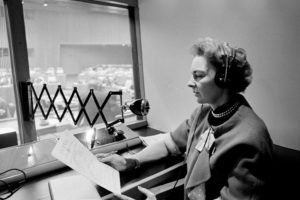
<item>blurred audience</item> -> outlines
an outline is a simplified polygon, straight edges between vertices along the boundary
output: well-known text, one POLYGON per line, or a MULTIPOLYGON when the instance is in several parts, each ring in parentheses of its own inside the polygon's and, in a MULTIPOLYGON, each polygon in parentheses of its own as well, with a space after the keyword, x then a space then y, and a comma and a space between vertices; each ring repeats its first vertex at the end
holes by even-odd
POLYGON ((6 118, 13 117, 14 115, 15 109, 15 105, 12 103, 7 103, 4 99, 0 97, 0 119, 4 119, 6 118))

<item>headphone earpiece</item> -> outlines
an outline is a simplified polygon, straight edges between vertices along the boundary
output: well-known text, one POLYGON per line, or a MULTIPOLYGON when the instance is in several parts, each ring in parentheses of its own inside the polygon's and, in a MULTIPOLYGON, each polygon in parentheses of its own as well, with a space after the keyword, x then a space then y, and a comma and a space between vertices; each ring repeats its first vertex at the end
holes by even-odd
POLYGON ((229 44, 225 43, 225 44, 220 46, 222 53, 221 57, 222 61, 222 67, 218 69, 217 70, 215 77, 215 82, 219 87, 224 88, 229 86, 231 82, 231 70, 232 64, 234 61, 236 54, 234 48, 230 47, 229 44), (227 54, 224 46, 227 46, 230 50, 230 54, 227 54))

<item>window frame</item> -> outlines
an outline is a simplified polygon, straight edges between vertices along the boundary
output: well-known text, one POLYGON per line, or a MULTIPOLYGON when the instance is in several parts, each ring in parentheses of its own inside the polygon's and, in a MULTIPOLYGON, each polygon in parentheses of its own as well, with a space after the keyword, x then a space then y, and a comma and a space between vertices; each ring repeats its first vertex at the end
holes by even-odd
MULTIPOLYGON (((8 40, 11 58, 12 73, 15 96, 17 119, 19 127, 20 143, 23 144, 38 141, 38 137, 35 125, 35 121, 30 116, 31 109, 29 107, 29 95, 26 83, 30 78, 28 55, 26 40, 25 24, 23 11, 22 0, 3 0, 5 16, 7 26, 8 40)), ((78 1, 86 3, 97 4, 124 8, 128 9, 131 43, 132 47, 133 79, 136 98, 145 98, 142 64, 141 45, 139 14, 138 1, 136 0, 70 0, 73 1, 78 1)), ((137 123, 134 122, 128 125, 135 128, 147 125, 146 118, 137 117, 137 123)))

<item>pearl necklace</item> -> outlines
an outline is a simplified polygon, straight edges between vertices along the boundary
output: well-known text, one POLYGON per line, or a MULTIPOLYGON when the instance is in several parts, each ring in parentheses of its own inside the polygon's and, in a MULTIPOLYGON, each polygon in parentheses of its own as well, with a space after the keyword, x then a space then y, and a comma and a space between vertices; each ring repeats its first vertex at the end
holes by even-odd
POLYGON ((223 112, 219 113, 214 113, 213 111, 211 112, 213 116, 213 117, 217 118, 221 118, 226 116, 230 114, 237 109, 240 104, 241 103, 237 102, 230 107, 230 108, 223 112))

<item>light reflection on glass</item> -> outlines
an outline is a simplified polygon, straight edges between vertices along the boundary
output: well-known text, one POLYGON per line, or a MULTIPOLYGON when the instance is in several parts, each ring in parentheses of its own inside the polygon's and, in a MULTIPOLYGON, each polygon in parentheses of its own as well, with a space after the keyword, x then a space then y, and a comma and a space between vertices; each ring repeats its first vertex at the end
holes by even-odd
POLYGON ((28 166, 30 166, 34 165, 35 161, 34 157, 34 153, 33 146, 30 146, 28 150, 28 161, 27 159, 28 163, 28 166))
POLYGON ((95 137, 95 130, 96 132, 95 128, 91 128, 87 130, 86 131, 86 143, 88 148, 90 148, 92 143, 92 141, 96 138, 92 138, 95 137))

